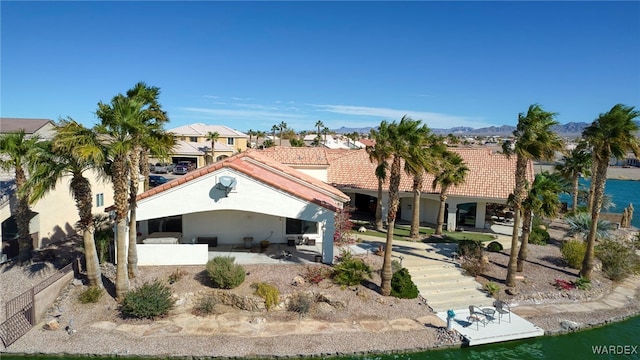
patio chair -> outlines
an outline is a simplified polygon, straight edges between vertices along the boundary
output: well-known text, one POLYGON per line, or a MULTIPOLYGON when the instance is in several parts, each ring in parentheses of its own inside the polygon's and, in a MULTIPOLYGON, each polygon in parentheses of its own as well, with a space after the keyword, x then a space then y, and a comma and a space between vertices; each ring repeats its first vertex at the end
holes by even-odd
POLYGON ((509 324, 511 321, 510 315, 511 313, 509 305, 504 302, 500 300, 496 300, 493 304, 494 307, 499 315, 498 318, 499 322, 499 324, 501 319, 502 315, 508 314, 509 318, 509 324))
POLYGON ((471 324, 475 322, 476 324, 477 330, 479 330, 479 324, 481 323, 486 327, 487 322, 487 318, 484 313, 479 307, 470 304, 469 309, 469 315, 467 319, 471 324))

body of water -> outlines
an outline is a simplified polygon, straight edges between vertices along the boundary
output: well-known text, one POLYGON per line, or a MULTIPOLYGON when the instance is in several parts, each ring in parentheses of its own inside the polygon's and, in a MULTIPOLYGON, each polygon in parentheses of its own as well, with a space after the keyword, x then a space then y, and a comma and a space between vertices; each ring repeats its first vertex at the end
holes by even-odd
MULTIPOLYGON (((606 181, 605 190, 605 194, 609 195, 615 206, 609 210, 603 209, 602 212, 622 213, 627 206, 632 203, 634 207, 634 212, 632 220, 632 226, 640 229, 640 181, 628 180, 618 180, 610 179, 606 181)), ((580 187, 588 191, 590 184, 590 180, 580 179, 580 187)), ((571 195, 562 195, 560 200, 571 203, 571 195)))
MULTIPOLYGON (((558 336, 546 336, 525 340, 463 348, 427 351, 422 352, 401 354, 369 355, 331 358, 335 360, 459 360, 467 359, 478 360, 511 360, 578 359, 582 360, 593 359, 640 359, 640 315, 625 321, 594 329, 558 336)), ((2 353, 2 360, 32 359, 37 360, 60 360, 62 357, 50 356, 14 356, 2 353)), ((135 360, 150 359, 145 358, 127 357, 127 359, 135 360)), ((87 359, 79 358, 64 357, 64 359, 87 359)))

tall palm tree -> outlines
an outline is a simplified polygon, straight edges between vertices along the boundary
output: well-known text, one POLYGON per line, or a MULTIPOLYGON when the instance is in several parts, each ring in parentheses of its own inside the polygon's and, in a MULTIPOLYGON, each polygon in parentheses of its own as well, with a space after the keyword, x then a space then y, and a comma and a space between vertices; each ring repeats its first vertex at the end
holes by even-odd
POLYGON ((391 259, 393 237, 396 215, 399 205, 399 187, 402 168, 401 164, 404 159, 410 158, 411 149, 421 145, 423 141, 421 134, 427 133, 428 129, 426 125, 420 126, 422 121, 414 120, 404 115, 399 123, 393 122, 388 127, 388 143, 390 148, 391 164, 389 180, 389 205, 387 218, 388 225, 385 252, 381 277, 381 289, 382 295, 389 296, 391 289, 391 280, 392 276, 391 259))
POLYGON ((46 195, 50 190, 54 190, 59 180, 70 176, 69 186, 77 207, 79 218, 78 227, 82 232, 87 275, 90 285, 103 289, 102 278, 94 236, 95 231, 92 210, 93 197, 90 181, 83 175, 90 170, 100 173, 106 158, 105 154, 97 139, 96 133, 69 118, 56 125, 54 138, 48 145, 47 151, 42 152, 32 173, 26 185, 31 189, 30 203, 34 203, 46 195))
POLYGON ((40 139, 37 135, 29 136, 22 129, 14 133, 9 133, 0 135, 0 168, 7 171, 13 171, 15 176, 17 205, 14 216, 15 216, 18 231, 18 244, 19 248, 18 261, 25 262, 31 258, 31 250, 33 250, 33 241, 30 235, 30 230, 29 225, 32 213, 30 209, 28 200, 30 196, 29 189, 25 186, 27 179, 26 172, 35 164, 38 157, 38 152, 40 139))
POLYGON ((632 106, 617 104, 608 112, 600 115, 591 125, 584 129, 583 136, 592 147, 593 160, 596 168, 592 178, 593 200, 591 208, 591 228, 587 241, 587 248, 580 273, 584 277, 590 279, 594 263, 594 252, 599 216, 602 205, 605 184, 610 157, 623 158, 629 150, 637 157, 640 153, 640 140, 636 135, 640 128, 634 120, 640 115, 632 106))
POLYGON ((277 132, 279 128, 278 125, 273 125, 271 129, 272 133, 272 140, 275 144, 276 131, 277 132))
POLYGON ((255 135, 256 135, 256 147, 258 146, 259 140, 260 138, 264 138, 266 136, 265 132, 261 131, 257 131, 255 135))
POLYGON ((324 139, 323 142, 325 146, 326 144, 326 139, 327 135, 329 132, 330 131, 328 127, 324 127, 322 130, 323 135, 324 139))
POLYGON ((316 129, 317 127, 317 134, 319 137, 321 133, 321 129, 325 127, 324 123, 320 120, 318 120, 315 124, 316 129))
POLYGON ((581 175, 587 176, 591 176, 592 158, 591 154, 588 150, 586 141, 581 141, 576 147, 563 157, 563 163, 555 166, 555 170, 559 172, 565 179, 571 182, 572 188, 572 210, 577 212, 579 187, 579 179, 581 175))
POLYGON ((522 233, 522 238, 517 260, 517 272, 522 272, 524 269, 524 264, 528 255, 528 244, 533 216, 548 217, 554 216, 558 213, 560 206, 559 194, 564 191, 564 179, 557 173, 551 174, 547 172, 543 172, 536 175, 530 189, 522 203, 523 220, 522 233))
POLYGON ((431 187, 435 190, 440 185, 440 203, 435 234, 440 236, 442 233, 446 206, 447 194, 451 186, 457 186, 463 184, 469 171, 469 169, 460 155, 454 152, 446 151, 439 162, 439 168, 436 173, 431 187))
POLYGON ((383 120, 377 130, 373 129, 370 130, 370 138, 375 141, 374 145, 366 147, 370 162, 378 164, 375 170, 375 174, 378 181, 377 198, 376 204, 375 219, 376 228, 379 232, 383 230, 382 213, 382 207, 383 185, 386 178, 389 165, 388 161, 391 157, 391 149, 388 143, 388 133, 389 123, 383 120))
POLYGON ((279 143, 280 147, 282 144, 283 132, 286 128, 287 130, 287 126, 286 122, 282 121, 281 123, 277 125, 279 130, 279 143))
POLYGON ((511 249, 506 278, 506 285, 514 288, 517 268, 518 240, 520 227, 522 203, 526 196, 527 180, 526 175, 527 165, 530 161, 542 159, 551 160, 556 152, 562 148, 562 142, 558 135, 552 131, 551 126, 558 124, 554 119, 556 113, 546 112, 539 105, 535 104, 530 106, 526 114, 520 113, 518 117, 518 123, 513 133, 515 142, 513 150, 510 143, 503 144, 503 151, 507 156, 516 155, 515 188, 512 195, 514 211, 514 219, 511 249))
POLYGON ((208 132, 206 137, 211 143, 211 156, 206 158, 207 165, 210 165, 212 162, 215 149, 215 144, 221 135, 216 131, 212 132, 208 132))
POLYGON ((250 129, 249 129, 247 133, 249 136, 249 143, 248 147, 251 148, 252 138, 256 133, 254 130, 250 129))

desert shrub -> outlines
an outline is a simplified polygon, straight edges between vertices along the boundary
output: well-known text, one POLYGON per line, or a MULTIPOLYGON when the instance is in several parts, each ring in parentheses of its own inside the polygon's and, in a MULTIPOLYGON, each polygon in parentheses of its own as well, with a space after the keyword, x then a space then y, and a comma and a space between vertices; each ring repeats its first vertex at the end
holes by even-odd
POLYGON ((333 274, 333 281, 340 285, 349 286, 360 284, 364 279, 366 277, 371 278, 372 268, 362 260, 358 258, 354 258, 350 252, 343 252, 341 255, 341 261, 334 267, 333 274))
POLYGON ((168 280, 169 284, 172 284, 178 281, 182 278, 188 273, 180 268, 176 268, 169 276, 168 280))
POLYGON ((279 303, 279 296, 280 294, 278 288, 271 284, 263 282, 258 283, 254 283, 250 286, 255 289, 255 294, 259 296, 265 300, 265 305, 268 311, 279 303))
POLYGON ((245 279, 245 269, 240 265, 234 263, 235 257, 215 257, 206 263, 206 270, 210 279, 212 281, 214 288, 231 289, 240 285, 245 279))
POLYGON ((301 276, 308 282, 312 284, 319 284, 323 280, 331 277, 331 270, 323 265, 309 265, 305 267, 305 268, 301 276))
POLYGON ((538 245, 547 245, 548 242, 550 238, 550 236, 547 230, 537 227, 532 229, 531 234, 530 232, 528 243, 538 245))
POLYGON ((400 261, 396 259, 393 259, 391 263, 392 271, 394 273, 395 273, 401 269, 402 269, 402 266, 400 261))
POLYGON ((591 282, 588 278, 582 277, 579 278, 579 279, 575 281, 575 287, 581 290, 589 290, 591 287, 591 282))
POLYGON ((84 291, 79 295, 79 301, 84 304, 89 303, 97 303, 101 296, 102 296, 103 290, 95 286, 91 286, 93 287, 90 287, 84 291))
POLYGON ((638 231, 632 241, 633 247, 634 249, 639 250, 640 250, 640 230, 639 233, 638 231))
POLYGON ((484 285, 484 288, 492 297, 500 291, 500 286, 497 284, 493 282, 490 281, 484 285))
POLYGON ((408 299, 412 299, 418 297, 419 292, 408 271, 406 268, 403 268, 393 274, 391 282, 391 296, 399 298, 408 299))
POLYGON ((211 294, 207 294, 200 297, 195 304, 192 311, 193 315, 201 316, 210 314, 214 313, 215 307, 218 303, 218 300, 211 294))
POLYGON ((571 290, 575 288, 577 286, 572 282, 560 279, 556 279, 554 283, 552 284, 559 290, 571 290))
POLYGON ((146 283, 134 290, 127 292, 121 304, 120 309, 121 314, 125 317, 144 318, 153 318, 167 314, 174 304, 174 299, 172 298, 170 288, 158 280, 151 283, 146 283))
POLYGON ((460 256, 467 256, 471 254, 475 254, 477 251, 482 249, 482 244, 480 241, 476 240, 462 240, 458 242, 458 249, 457 251, 460 256))
POLYGON ((569 267, 576 269, 581 269, 586 250, 586 243, 581 240, 568 240, 570 241, 565 241, 561 247, 561 251, 563 258, 567 263, 569 267))
POLYGON ((287 305, 287 310, 293 312, 300 314, 302 316, 306 315, 310 310, 314 302, 313 297, 309 294, 301 293, 297 292, 299 293, 295 293, 291 296, 287 305))
POLYGON ((496 241, 493 241, 487 245, 487 250, 491 252, 499 252, 503 250, 503 245, 500 243, 496 241))
POLYGON ((638 265, 639 260, 633 249, 613 240, 607 240, 596 247, 596 256, 602 263, 602 270, 606 277, 612 280, 617 281, 621 280, 634 272, 638 265))
MULTIPOLYGON (((460 265, 465 271, 468 275, 472 276, 476 276, 482 274, 486 271, 488 264, 483 257, 483 250, 481 246, 472 245, 466 251, 465 255, 460 257, 460 265)), ((479 242, 476 243, 480 244, 479 242)))

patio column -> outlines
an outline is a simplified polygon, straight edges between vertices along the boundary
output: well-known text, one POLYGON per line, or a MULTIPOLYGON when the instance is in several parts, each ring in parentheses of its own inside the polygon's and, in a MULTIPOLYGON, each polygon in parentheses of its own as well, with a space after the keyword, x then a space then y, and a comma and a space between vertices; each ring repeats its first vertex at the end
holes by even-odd
POLYGON ((332 218, 331 220, 327 220, 323 227, 322 253, 322 263, 329 265, 333 264, 334 250, 333 238, 335 230, 334 220, 332 218))
POLYGON ((486 202, 477 202, 476 205, 476 216, 475 227, 485 229, 486 217, 486 202))
POLYGON ((452 201, 448 199, 447 201, 448 207, 448 213, 446 227, 447 225, 447 231, 454 231, 456 230, 457 222, 457 208, 458 202, 456 201, 452 201))

